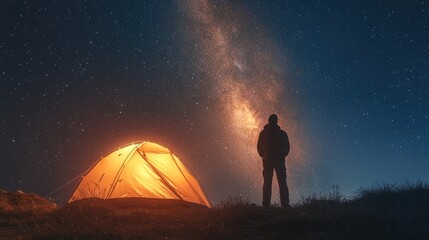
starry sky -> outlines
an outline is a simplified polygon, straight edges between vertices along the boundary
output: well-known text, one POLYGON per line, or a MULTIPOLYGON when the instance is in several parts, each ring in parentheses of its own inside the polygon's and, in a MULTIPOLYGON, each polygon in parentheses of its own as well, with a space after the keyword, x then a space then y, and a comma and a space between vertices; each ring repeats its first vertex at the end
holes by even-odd
MULTIPOLYGON (((64 202, 71 192, 73 183, 50 195, 54 190, 78 176, 104 155, 122 145, 139 140, 150 140, 167 147, 184 161, 196 174, 212 202, 217 203, 230 197, 240 196, 260 204, 262 183, 262 164, 256 152, 257 136, 271 113, 279 114, 279 125, 288 132, 292 150, 286 161, 292 203, 300 200, 303 195, 327 192, 335 185, 347 196, 352 196, 357 189, 383 183, 400 183, 419 180, 429 181, 429 47, 429 7, 427 1, 291 1, 285 0, 263 1, 250 0, 242 1, 177 0, 173 1, 24 1, 7 0, 0 3, 0 153, 1 157, 0 188, 12 191, 16 189, 51 197, 58 202, 64 202)), ((275 201, 278 196, 275 183, 273 191, 275 201)))

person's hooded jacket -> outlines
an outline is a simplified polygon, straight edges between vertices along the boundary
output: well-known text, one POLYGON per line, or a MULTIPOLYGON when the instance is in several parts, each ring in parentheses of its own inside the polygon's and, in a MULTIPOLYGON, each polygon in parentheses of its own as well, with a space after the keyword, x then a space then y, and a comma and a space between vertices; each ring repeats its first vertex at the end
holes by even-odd
POLYGON ((266 125, 260 133, 258 140, 257 146, 258 154, 265 160, 271 160, 283 159, 289 154, 290 148, 289 141, 287 133, 280 128, 277 124, 270 123, 266 125))

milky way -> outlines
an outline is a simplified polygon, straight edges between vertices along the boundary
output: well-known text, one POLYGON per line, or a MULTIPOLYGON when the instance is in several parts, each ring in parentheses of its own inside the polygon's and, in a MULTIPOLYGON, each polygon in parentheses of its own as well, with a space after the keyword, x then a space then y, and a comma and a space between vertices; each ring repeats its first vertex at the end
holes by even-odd
MULTIPOLYGON (((224 130, 208 137, 226 139, 231 151, 219 166, 227 169, 238 178, 248 189, 237 190, 237 194, 243 195, 254 201, 259 198, 262 186, 261 175, 261 161, 256 151, 256 143, 259 132, 267 122, 267 117, 272 113, 277 113, 280 120, 279 124, 286 129, 291 140, 292 148, 287 165, 289 170, 296 171, 304 165, 305 161, 304 147, 304 133, 301 129, 296 118, 295 109, 299 107, 292 104, 284 92, 287 82, 286 75, 279 60, 272 54, 276 50, 270 40, 269 36, 264 35, 264 31, 261 25, 252 25, 252 17, 242 8, 232 7, 225 2, 200 0, 202 1, 187 1, 183 9, 189 16, 188 22, 191 35, 195 43, 194 47, 201 70, 206 73, 206 79, 202 79, 209 87, 211 97, 216 99, 216 103, 220 106, 215 122, 222 125, 224 130)), ((293 180, 288 182, 294 190, 293 180)))

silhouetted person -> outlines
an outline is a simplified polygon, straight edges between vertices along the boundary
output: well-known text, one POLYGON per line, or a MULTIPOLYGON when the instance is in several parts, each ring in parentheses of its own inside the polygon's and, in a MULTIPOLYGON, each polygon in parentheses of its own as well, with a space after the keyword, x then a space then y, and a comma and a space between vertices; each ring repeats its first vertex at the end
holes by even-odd
POLYGON ((289 193, 286 181, 286 175, 285 158, 288 154, 290 149, 289 141, 287 133, 280 128, 277 124, 278 120, 277 115, 273 114, 269 116, 268 123, 260 133, 257 145, 258 154, 263 158, 263 175, 264 179, 263 190, 263 201, 262 203, 264 207, 270 207, 273 171, 275 170, 278 182, 280 193, 280 198, 282 207, 289 207, 289 193))

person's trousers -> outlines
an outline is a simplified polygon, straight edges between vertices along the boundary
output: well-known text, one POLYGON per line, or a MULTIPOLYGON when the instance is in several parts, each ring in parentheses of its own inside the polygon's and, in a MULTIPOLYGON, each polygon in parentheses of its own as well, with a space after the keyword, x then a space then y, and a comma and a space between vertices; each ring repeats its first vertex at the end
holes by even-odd
POLYGON ((271 200, 272 189, 272 185, 273 171, 275 170, 278 182, 280 195, 281 206, 285 207, 289 205, 289 192, 288 187, 286 181, 286 174, 285 159, 279 159, 273 160, 263 159, 263 175, 264 179, 263 190, 263 203, 262 201, 263 206, 270 206, 271 200))

